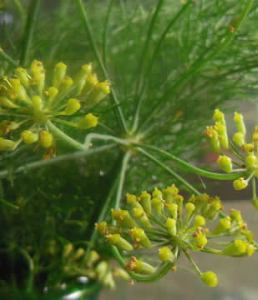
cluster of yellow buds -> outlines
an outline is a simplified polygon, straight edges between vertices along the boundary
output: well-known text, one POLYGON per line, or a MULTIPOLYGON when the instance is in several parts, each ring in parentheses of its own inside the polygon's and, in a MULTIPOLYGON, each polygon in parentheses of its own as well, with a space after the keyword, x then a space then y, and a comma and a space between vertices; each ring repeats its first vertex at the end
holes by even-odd
POLYGON ((31 144, 36 144, 46 149, 53 147, 55 142, 51 131, 48 125, 50 121, 63 126, 68 126, 80 129, 86 129, 95 127, 98 123, 98 117, 88 112, 89 108, 103 100, 105 96, 110 93, 110 85, 108 81, 100 82, 94 72, 91 64, 86 64, 82 66, 77 74, 72 78, 67 73, 67 65, 61 62, 57 63, 51 73, 47 76, 43 63, 34 59, 29 68, 18 67, 12 76, 3 78, 0 90, 0 151, 6 151, 15 149, 20 143, 31 144))
POLYGON ((47 248, 47 254, 51 256, 55 261, 59 258, 56 257, 57 254, 61 260, 61 269, 57 271, 64 276, 63 280, 71 278, 77 278, 81 276, 88 278, 90 280, 94 280, 111 289, 115 288, 115 278, 120 278, 125 280, 129 280, 130 278, 127 272, 119 267, 111 265, 108 261, 103 259, 97 252, 93 250, 88 252, 82 247, 78 246, 76 247, 73 243, 69 242, 61 246, 61 251, 56 251, 58 247, 57 243, 53 239, 49 244, 47 248))
POLYGON ((248 256, 253 254, 255 250, 252 234, 248 229, 239 211, 233 209, 228 215, 223 212, 223 208, 219 197, 212 197, 206 194, 194 195, 187 200, 179 193, 179 189, 174 184, 162 190, 156 188, 150 193, 144 191, 138 196, 127 193, 127 209, 113 209, 111 213, 112 221, 110 225, 105 221, 96 224, 97 231, 103 235, 109 244, 118 248, 125 257, 129 257, 125 263, 127 271, 142 274, 152 274, 158 270, 161 264, 165 262, 171 262, 174 271, 179 254, 185 254, 193 265, 195 270, 203 282, 212 287, 216 286, 218 282, 216 274, 210 271, 205 272, 201 272, 190 256, 189 252, 204 252, 218 255, 235 256, 248 256), (139 257, 141 252, 147 255, 148 250, 150 251, 149 260, 153 259, 153 250, 159 261, 159 265, 155 267, 151 261, 146 261, 139 257), (214 239, 219 239, 223 237, 219 244, 219 247, 214 248, 214 239), (139 249, 144 249, 144 251, 137 251, 139 249))
POLYGON ((254 194, 253 197, 253 203, 258 208, 258 200, 255 191, 256 179, 258 176, 258 125, 254 128, 250 141, 247 140, 246 128, 243 116, 242 114, 235 112, 234 116, 234 120, 236 131, 231 138, 228 137, 227 128, 224 113, 217 109, 215 109, 213 117, 215 124, 206 128, 205 134, 209 139, 212 147, 219 155, 217 161, 217 163, 220 169, 227 173, 235 172, 239 172, 239 178, 233 181, 233 186, 235 190, 242 190, 246 188, 251 180, 252 181, 254 194))

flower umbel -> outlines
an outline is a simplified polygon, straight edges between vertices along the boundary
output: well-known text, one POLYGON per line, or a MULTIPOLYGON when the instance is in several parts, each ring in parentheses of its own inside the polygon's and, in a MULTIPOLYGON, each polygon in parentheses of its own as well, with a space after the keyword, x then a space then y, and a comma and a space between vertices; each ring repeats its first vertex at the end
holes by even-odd
POLYGON ((177 263, 180 253, 185 255, 193 265, 194 269, 203 282, 212 287, 216 286, 218 282, 216 274, 210 271, 202 273, 190 255, 191 252, 202 252, 219 255, 234 256, 248 256, 253 254, 255 247, 253 241, 252 235, 238 210, 233 210, 227 215, 223 210, 221 202, 218 197, 212 197, 206 194, 192 196, 187 200, 180 194, 178 189, 174 184, 162 190, 155 188, 152 193, 144 192, 137 196, 135 195, 127 194, 127 209, 114 209, 111 214, 113 220, 111 225, 104 221, 95 225, 98 231, 105 237, 109 244, 116 247, 120 250, 124 257, 129 257, 124 264, 128 272, 133 272, 139 274, 154 274, 160 268, 153 266, 153 261, 159 261, 161 265, 165 263, 169 263, 171 268, 177 263), (214 242, 219 239, 219 244, 214 242))
POLYGON ((207 127, 205 133, 209 140, 213 150, 220 154, 217 160, 218 165, 220 169, 227 173, 235 172, 239 172, 239 178, 235 179, 233 183, 233 188, 236 190, 242 190, 248 187, 250 181, 252 182, 253 200, 254 207, 257 207, 256 185, 256 179, 258 176, 258 126, 255 126, 249 142, 247 139, 247 133, 243 115, 237 112, 234 113, 234 120, 236 131, 231 138, 228 136, 226 123, 224 115, 219 109, 215 109, 213 117, 215 124, 207 127))
POLYGON ((51 74, 47 74, 42 62, 34 60, 28 69, 18 67, 13 75, 9 77, 4 77, 3 84, 0 90, 0 117, 2 121, 0 123, 0 151, 14 150, 21 143, 30 144, 36 144, 46 149, 48 149, 55 146, 55 140, 49 126, 49 122, 84 130, 98 126, 98 118, 88 111, 91 107, 99 103, 110 91, 110 84, 106 81, 100 82, 93 70, 91 64, 83 65, 77 74, 72 78, 67 73, 67 66, 61 62, 56 64, 51 74))

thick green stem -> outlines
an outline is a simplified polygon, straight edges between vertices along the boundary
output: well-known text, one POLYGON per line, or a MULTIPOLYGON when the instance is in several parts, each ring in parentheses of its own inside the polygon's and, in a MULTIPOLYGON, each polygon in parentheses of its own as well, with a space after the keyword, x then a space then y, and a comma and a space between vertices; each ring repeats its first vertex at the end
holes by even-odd
MULTIPOLYGON (((85 29, 92 48, 97 61, 105 77, 109 80, 109 76, 101 57, 96 44, 91 27, 87 13, 85 6, 82 1, 83 0, 76 0, 79 10, 82 16, 82 21, 83 19, 85 29)), ((120 103, 115 92, 113 88, 111 86, 111 96, 115 105, 116 113, 119 123, 122 129, 126 132, 128 131, 126 121, 122 110, 120 106, 120 103)))
POLYGON ((139 144, 140 147, 147 148, 159 153, 165 157, 169 158, 171 160, 176 163, 178 167, 185 171, 198 175, 208 178, 212 179, 225 181, 230 180, 228 181, 236 179, 240 177, 242 173, 233 173, 227 174, 212 172, 199 168, 187 162, 168 152, 157 147, 149 145, 139 144))
POLYGON ((48 121, 47 124, 48 127, 53 134, 62 141, 71 147, 78 150, 85 150, 85 146, 79 142, 75 140, 69 136, 61 130, 55 125, 50 121, 48 121))
POLYGON ((198 190, 193 187, 192 185, 170 168, 167 166, 162 162, 152 155, 146 151, 138 147, 137 150, 152 161, 170 174, 174 177, 185 186, 188 191, 198 195, 201 194, 198 190))
POLYGON ((23 41, 20 59, 20 64, 24 66, 26 66, 28 62, 29 58, 29 52, 32 44, 34 31, 35 29, 36 22, 38 18, 40 5, 41 4, 41 0, 32 0, 30 4, 30 6, 26 24, 25 29, 23 41))
POLYGON ((116 208, 116 209, 120 207, 120 203, 122 196, 123 188, 125 181, 126 170, 131 156, 131 154, 128 150, 124 156, 123 159, 120 174, 119 179, 118 186, 115 203, 114 204, 114 208, 116 208))
MULTIPOLYGON (((104 204, 96 221, 96 223, 98 223, 104 220, 107 216, 108 212, 113 208, 118 208, 120 203, 120 200, 122 195, 122 191, 124 183, 126 170, 130 157, 130 153, 128 152, 123 156, 122 160, 121 167, 118 174, 117 171, 114 175, 115 177, 109 193, 104 204), (115 196, 115 201, 112 201, 114 194, 115 196), (116 191, 116 195, 115 195, 115 191, 116 191), (119 174, 118 176, 116 175, 119 174)), ((89 252, 93 247, 96 241, 97 236, 97 232, 95 228, 94 228, 92 233, 87 251, 87 255, 89 252)), ((119 162, 119 166, 120 168, 120 164, 119 162)))

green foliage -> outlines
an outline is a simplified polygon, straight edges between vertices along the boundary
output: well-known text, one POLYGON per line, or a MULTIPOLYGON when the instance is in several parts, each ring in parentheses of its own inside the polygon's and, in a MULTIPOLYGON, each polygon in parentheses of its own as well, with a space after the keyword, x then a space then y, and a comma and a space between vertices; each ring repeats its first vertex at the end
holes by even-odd
MULTIPOLYGON (((49 161, 41 161, 42 153, 30 151, 28 146, 23 146, 12 152, 1 153, 1 172, 2 183, 1 208, 1 228, 9 228, 2 233, 1 252, 23 249, 40 265, 46 258, 44 252, 45 246, 50 240, 84 242, 88 250, 95 244, 97 236, 93 224, 106 218, 111 207, 119 208, 124 190, 135 192, 170 183, 171 179, 192 193, 198 193, 198 187, 194 187, 174 169, 178 168, 215 179, 229 180, 238 178, 238 174, 220 174, 198 169, 177 158, 178 155, 188 160, 198 155, 205 125, 209 123, 212 110, 231 100, 253 100, 257 86, 256 77, 258 52, 256 45, 258 4, 253 0, 237 1, 232 0, 224 1, 185 1, 173 0, 141 1, 137 0, 123 1, 110 0, 106 6, 100 1, 50 1, 53 6, 50 11, 45 1, 24 1, 16 0, 6 2, 1 11, 0 17, 11 16, 10 21, 1 25, 4 29, 1 33, 0 72, 4 77, 13 74, 14 68, 20 65, 27 67, 35 58, 43 61, 48 72, 59 60, 69 65, 72 71, 76 71, 80 65, 92 61, 101 80, 110 80, 112 93, 107 101, 93 107, 92 112, 100 117, 100 126, 86 137, 87 146, 92 145, 92 150, 85 149, 84 136, 64 125, 51 132, 64 142, 70 137, 77 141, 85 152, 74 152, 62 142, 57 157, 49 161), (105 147, 113 142, 117 146, 105 147)), ((6 120, 1 106, 0 111, 1 122, 6 120)), ((48 280, 44 277, 39 284, 44 285, 48 280)), ((61 275, 53 284, 60 284, 61 275)))

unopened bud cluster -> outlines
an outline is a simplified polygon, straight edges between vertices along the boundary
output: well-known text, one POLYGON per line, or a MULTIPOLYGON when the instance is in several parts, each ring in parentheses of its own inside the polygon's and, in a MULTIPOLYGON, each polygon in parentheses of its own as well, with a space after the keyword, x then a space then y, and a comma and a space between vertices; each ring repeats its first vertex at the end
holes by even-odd
MULTIPOLYGON (((144 259, 137 255, 139 249, 144 249, 144 253, 155 253, 157 258, 161 264, 165 262, 171 262, 175 267, 179 254, 185 254, 189 259, 190 255, 189 252, 206 252, 219 255, 233 256, 248 256, 253 254, 255 250, 252 235, 242 218, 241 213, 236 210, 232 210, 229 215, 224 213, 220 199, 217 197, 212 197, 206 194, 196 196, 192 196, 187 200, 180 194, 178 189, 174 184, 162 190, 155 188, 151 194, 145 191, 138 195, 127 194, 127 209, 113 209, 111 215, 113 220, 110 225, 104 221, 96 224, 96 228, 105 238, 109 244, 118 248, 127 258, 127 271, 142 274, 153 274, 158 267, 147 261, 153 256, 151 254, 144 259), (227 237, 227 239, 221 240, 219 248, 214 246, 216 241, 222 237, 227 237)), ((216 286, 218 281, 215 273, 210 271, 202 273, 197 266, 195 268, 196 272, 204 282, 210 286, 216 286)))
POLYGON ((56 64, 53 70, 50 74, 46 74, 44 66, 42 62, 34 60, 29 68, 18 67, 13 75, 9 77, 4 77, 0 90, 0 151, 6 151, 15 149, 20 143, 31 144, 36 144, 46 149, 53 147, 55 143, 53 136, 48 127, 48 121, 67 126, 83 130, 97 126, 98 122, 98 117, 88 112, 89 108, 103 100, 105 96, 110 93, 110 84, 106 81, 100 82, 93 70, 91 64, 83 65, 76 75, 72 79, 67 72, 67 65, 61 62, 56 64))
POLYGON ((59 245, 57 241, 51 240, 46 248, 48 258, 52 258, 53 261, 61 260, 60 264, 61 268, 60 270, 55 270, 59 273, 58 276, 63 276, 62 280, 77 278, 81 276, 85 277, 89 280, 92 280, 100 282, 103 285, 110 288, 115 288, 115 277, 119 277, 125 280, 129 280, 130 278, 127 272, 119 267, 115 266, 111 266, 109 262, 105 260, 95 251, 86 252, 88 251, 83 248, 85 247, 76 246, 70 242, 66 242, 63 246, 59 245))
MULTIPOLYGON (((258 178, 258 126, 255 127, 250 137, 247 137, 245 122, 242 114, 235 112, 234 116, 234 120, 236 131, 231 138, 228 136, 227 127, 224 115, 219 109, 215 109, 213 117, 215 124, 206 128, 205 134, 209 139, 211 145, 214 151, 216 151, 219 155, 217 162, 220 169, 227 173, 236 172, 239 170, 240 175, 233 183, 234 190, 242 190, 246 188, 251 180, 254 181, 258 178)), ((254 195, 253 200, 256 207, 258 208, 258 200, 254 195)))

